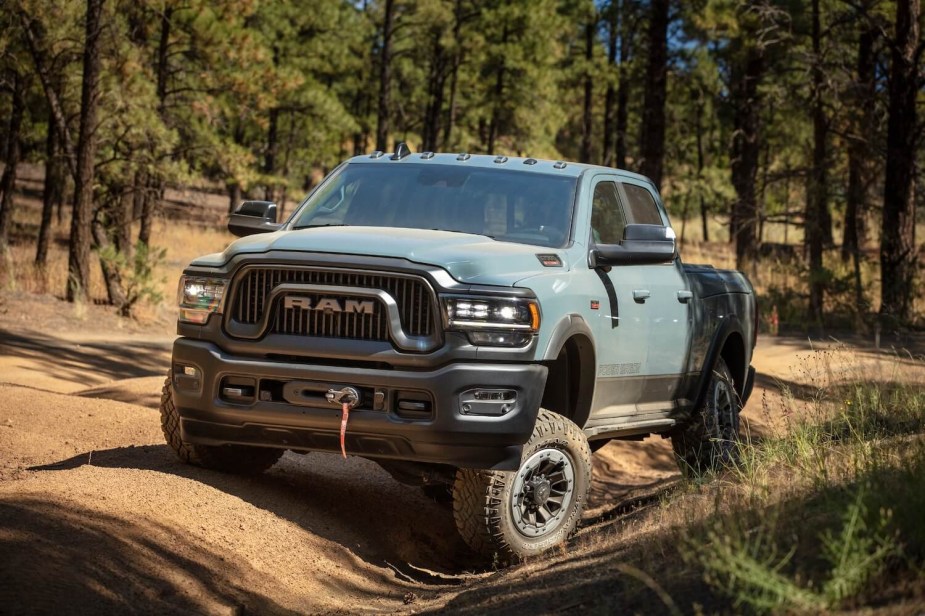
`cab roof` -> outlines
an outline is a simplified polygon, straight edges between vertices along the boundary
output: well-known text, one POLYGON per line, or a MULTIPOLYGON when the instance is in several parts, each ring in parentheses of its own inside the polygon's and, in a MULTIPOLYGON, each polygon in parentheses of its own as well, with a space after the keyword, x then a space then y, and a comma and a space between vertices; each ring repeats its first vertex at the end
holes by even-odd
POLYGON ((435 153, 431 152, 413 153, 400 143, 395 154, 378 151, 365 155, 356 156, 346 161, 352 164, 373 164, 394 165, 418 163, 420 164, 464 166, 483 168, 501 168, 528 173, 537 173, 579 178, 585 171, 602 171, 652 184, 650 179, 639 174, 623 170, 601 166, 579 163, 530 158, 461 153, 435 153))

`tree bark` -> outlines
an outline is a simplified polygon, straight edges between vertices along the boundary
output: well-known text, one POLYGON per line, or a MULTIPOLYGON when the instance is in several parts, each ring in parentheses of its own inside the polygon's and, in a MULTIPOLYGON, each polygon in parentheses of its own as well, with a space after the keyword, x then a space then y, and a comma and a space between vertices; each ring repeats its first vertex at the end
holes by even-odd
POLYGON ((392 41, 394 32, 395 0, 385 0, 382 36, 382 45, 380 57, 379 92, 377 118, 376 149, 385 152, 388 148, 388 141, 390 126, 391 103, 390 99, 391 89, 391 75, 392 41))
POLYGON ((697 157, 697 177, 700 184, 698 192, 700 193, 699 200, 703 242, 709 242, 708 211, 708 207, 703 192, 702 180, 705 161, 703 142, 703 103, 701 99, 703 93, 701 93, 695 101, 695 126, 697 157))
POLYGON ((870 147, 870 127, 873 121, 872 107, 876 96, 874 43, 877 37, 877 31, 871 28, 861 32, 858 42, 857 79, 854 88, 855 111, 852 118, 847 150, 848 158, 848 185, 846 199, 845 223, 841 254, 842 261, 852 258, 854 275, 856 302, 858 309, 865 305, 861 276, 861 251, 867 239, 867 199, 870 177, 867 153, 870 147))
POLYGON ((52 118, 50 116, 46 138, 45 167, 45 178, 43 192, 43 203, 41 220, 36 247, 35 265, 43 268, 47 262, 48 249, 50 242, 52 220, 56 205, 62 200, 63 187, 65 179, 61 158, 59 133, 52 118))
MULTIPOLYGON (((279 147, 279 132, 278 128, 280 111, 278 107, 274 107, 269 110, 269 118, 267 134, 267 148, 265 154, 263 171, 268 176, 273 176, 276 172, 276 160, 279 147)), ((267 177, 267 182, 265 200, 275 202, 276 200, 276 187, 272 182, 271 177, 267 177)))
MULTIPOLYGON (((615 130, 616 112, 616 91, 612 78, 609 77, 605 94, 604 113, 604 124, 602 150, 602 165, 607 166, 614 166, 616 162, 615 142, 616 138, 615 130)), ((613 70, 616 66, 619 40, 618 33, 621 8, 621 3, 616 0, 612 0, 605 11, 608 27, 607 55, 608 69, 613 70)))
POLYGON ((631 35, 627 23, 629 15, 629 8, 625 0, 620 5, 619 37, 620 41, 619 50, 619 80, 617 96, 616 127, 616 168, 626 169, 628 150, 627 141, 628 121, 629 90, 630 86, 627 67, 631 53, 631 35))
POLYGON ((87 0, 81 103, 80 124, 77 153, 77 172, 75 180, 75 193, 70 238, 68 277, 66 289, 67 301, 89 300, 91 231, 96 145, 97 114, 101 57, 100 42, 103 0, 87 0))
POLYGON ((916 265, 915 238, 915 155, 916 97, 918 90, 918 61, 920 0, 897 0, 896 7, 895 38, 892 51, 889 85, 889 112, 880 256, 882 285, 880 313, 882 317, 903 321, 911 319, 916 265))
POLYGON ((8 247, 10 232, 12 227, 15 208, 14 195, 17 168, 20 161, 22 145, 21 140, 21 135, 25 106, 26 77, 15 71, 12 76, 13 83, 11 117, 8 124, 6 150, 4 154, 5 166, 0 183, 0 231, 0 252, 5 252, 8 247))
POLYGON ((595 43, 595 35, 597 24, 597 16, 596 11, 585 27, 585 62, 584 93, 581 146, 580 151, 580 163, 592 163, 593 103, 593 82, 591 68, 595 43))
POLYGON ((445 48, 441 43, 442 33, 438 30, 432 31, 432 51, 430 55, 430 65, 428 73, 427 94, 427 102, 425 113, 423 131, 423 150, 428 151, 436 151, 438 147, 438 141, 440 133, 446 82, 448 61, 445 48))
POLYGON ((37 33, 35 33, 32 20, 25 12, 20 11, 20 20, 23 26, 23 34, 45 94, 48 105, 57 128, 60 134, 60 140, 65 156, 65 160, 72 177, 76 180, 77 173, 73 143, 65 114, 56 89, 52 83, 51 72, 47 64, 45 52, 39 45, 37 33))
POLYGON ((445 151, 452 147, 451 136, 456 123, 457 107, 457 93, 459 72, 463 62, 465 49, 462 38, 462 27, 466 20, 478 14, 474 12, 467 17, 463 12, 463 0, 454 0, 454 22, 453 31, 454 51, 451 66, 449 98, 444 122, 442 146, 445 151))
POLYGON ((739 269, 752 270, 757 254, 757 201, 755 189, 760 151, 760 105, 758 87, 764 72, 764 61, 762 51, 746 41, 742 57, 733 68, 732 96, 734 131, 731 166, 732 183, 737 195, 732 211, 730 235, 736 246, 736 262, 739 269))
MULTIPOLYGON (((488 131, 486 152, 490 154, 494 153, 495 147, 495 142, 499 129, 502 100, 504 90, 505 66, 504 56, 500 56, 498 60, 498 67, 496 73, 496 80, 494 88, 494 100, 488 131)), ((506 44, 508 40, 509 32, 506 25, 502 35, 502 44, 506 44)))
POLYGON ((805 240, 809 256, 809 299, 810 319, 820 325, 823 319, 825 284, 823 262, 823 250, 825 242, 825 221, 830 219, 828 214, 827 165, 827 119, 823 103, 824 73, 822 63, 821 45, 820 0, 812 0, 812 46, 813 52, 812 87, 813 156, 807 203, 805 240))
MULTIPOLYGON (((115 306, 119 309, 122 316, 129 316, 125 311, 127 304, 126 295, 122 285, 121 273, 117 263, 100 257, 100 265, 110 304, 115 306)), ((110 242, 106 232, 105 226, 100 220, 93 220, 92 225, 92 232, 94 241, 97 248, 102 254, 110 247, 110 242)))
POLYGON ((669 0, 652 0, 648 33, 649 51, 646 74, 640 150, 642 157, 641 172, 652 180, 660 188, 663 172, 665 129, 665 107, 667 95, 667 34, 669 19, 669 0))

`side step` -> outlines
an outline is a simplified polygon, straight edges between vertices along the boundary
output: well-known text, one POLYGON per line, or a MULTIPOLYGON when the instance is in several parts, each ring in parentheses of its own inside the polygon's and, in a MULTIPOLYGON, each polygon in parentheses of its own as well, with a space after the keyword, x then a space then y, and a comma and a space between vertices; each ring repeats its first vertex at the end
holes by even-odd
POLYGON ((585 428, 584 431, 589 440, 595 440, 603 438, 617 438, 657 432, 663 432, 675 426, 677 421, 670 418, 663 418, 659 419, 654 419, 604 425, 585 428))

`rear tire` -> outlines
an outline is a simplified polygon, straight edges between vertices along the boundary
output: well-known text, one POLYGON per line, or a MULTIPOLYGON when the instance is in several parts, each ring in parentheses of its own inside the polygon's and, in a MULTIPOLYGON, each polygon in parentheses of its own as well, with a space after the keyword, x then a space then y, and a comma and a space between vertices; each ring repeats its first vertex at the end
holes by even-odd
POLYGON ((228 473, 249 475, 262 473, 274 465, 283 454, 285 450, 238 445, 209 446, 189 443, 181 440, 180 419, 172 398, 171 378, 168 377, 163 387, 160 409, 162 430, 167 443, 180 459, 185 463, 209 469, 228 473))
POLYGON ((686 474, 699 475, 710 470, 735 465, 738 460, 739 448, 739 416, 741 409, 741 401, 735 389, 731 374, 724 360, 720 358, 714 367, 708 386, 704 403, 684 426, 671 435, 672 444, 680 469, 686 474))
POLYGON ((565 541, 576 529, 586 502, 591 480, 591 454, 586 437, 579 427, 565 417, 541 408, 532 436, 524 446, 520 468, 516 471, 458 470, 454 487, 454 517, 461 536, 472 549, 488 560, 503 565, 514 563, 543 552, 565 541))

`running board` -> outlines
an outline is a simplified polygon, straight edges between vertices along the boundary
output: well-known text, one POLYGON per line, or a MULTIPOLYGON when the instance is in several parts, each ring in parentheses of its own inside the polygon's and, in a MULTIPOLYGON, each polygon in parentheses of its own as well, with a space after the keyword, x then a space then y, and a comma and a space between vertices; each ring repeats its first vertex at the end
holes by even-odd
POLYGON ((658 419, 621 423, 616 425, 598 426, 583 429, 589 440, 595 440, 605 438, 617 438, 657 432, 663 432, 671 428, 676 425, 676 420, 668 418, 658 419))

